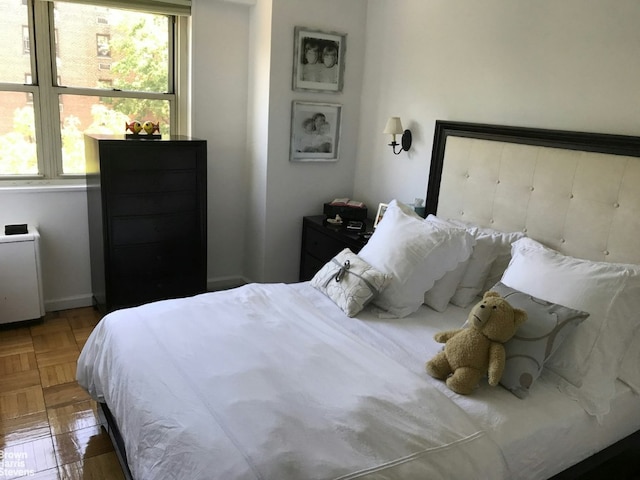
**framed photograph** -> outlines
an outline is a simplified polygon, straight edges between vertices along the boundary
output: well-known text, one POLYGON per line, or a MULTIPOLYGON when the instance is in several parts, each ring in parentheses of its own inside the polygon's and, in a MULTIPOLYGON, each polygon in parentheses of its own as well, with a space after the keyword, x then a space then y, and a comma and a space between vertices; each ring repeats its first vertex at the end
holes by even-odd
POLYGON ((383 217, 389 204, 381 203, 380 202, 377 212, 374 223, 374 227, 375 229, 383 217))
POLYGON ((338 104, 304 102, 299 101, 292 101, 292 108, 290 160, 297 162, 333 162, 338 161, 341 121, 341 112, 342 106, 338 104))
POLYGON ((321 92, 341 92, 343 88, 343 79, 345 66, 346 34, 313 30, 302 27, 295 27, 294 32, 293 90, 321 92))

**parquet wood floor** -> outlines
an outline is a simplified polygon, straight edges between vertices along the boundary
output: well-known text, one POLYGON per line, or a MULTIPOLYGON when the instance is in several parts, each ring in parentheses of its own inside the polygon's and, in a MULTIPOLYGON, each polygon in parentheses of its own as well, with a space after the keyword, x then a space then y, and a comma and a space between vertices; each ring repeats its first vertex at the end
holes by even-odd
POLYGON ((90 333, 101 317, 92 307, 49 313, 40 321, 0 326, 0 466, 3 480, 22 478, 45 480, 74 480, 78 479, 115 480, 124 478, 108 434, 99 423, 96 404, 75 380, 77 358, 90 333))

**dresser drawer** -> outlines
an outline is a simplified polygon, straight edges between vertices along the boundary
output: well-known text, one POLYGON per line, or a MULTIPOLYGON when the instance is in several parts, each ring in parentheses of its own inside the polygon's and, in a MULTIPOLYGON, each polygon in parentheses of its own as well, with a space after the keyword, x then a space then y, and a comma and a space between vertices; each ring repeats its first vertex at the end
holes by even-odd
POLYGON ((134 216, 112 217, 111 231, 113 246, 162 242, 179 242, 191 239, 198 243, 200 237, 199 220, 195 211, 164 215, 134 216))
POLYGON ((135 171, 120 172, 113 177, 110 193, 114 194, 155 192, 190 191, 195 191, 197 187, 197 175, 196 170, 177 170, 163 171, 159 170, 145 171, 135 171))
POLYGON ((120 279, 112 284, 112 290, 110 293, 113 303, 117 306, 128 306, 137 305, 163 299, 184 297, 206 292, 206 284, 200 278, 195 276, 176 275, 155 278, 146 280, 134 277, 127 277, 120 279))
POLYGON ((300 277, 298 281, 306 281, 311 280, 316 273, 327 263, 327 261, 316 259, 318 258, 313 257, 307 253, 303 252, 301 263, 300 277))
POLYGON ((111 145, 110 159, 104 159, 112 173, 119 175, 124 172, 145 171, 149 173, 152 171, 165 171, 188 169, 197 169, 197 154, 196 150, 173 146, 166 143, 155 145, 126 145, 124 146, 116 144, 111 145), (137 148, 129 148, 131 146, 137 148))
POLYGON ((194 210, 198 206, 197 191, 186 191, 184 192, 171 192, 157 193, 135 194, 125 194, 113 195, 110 200, 111 212, 112 216, 143 215, 148 215, 172 213, 194 210))
POLYGON ((123 278, 127 277, 143 279, 175 275, 187 275, 200 270, 199 262, 200 254, 197 243, 189 238, 186 242, 169 245, 163 244, 149 244, 115 247, 112 252, 113 275, 118 278, 123 278))
POLYGON ((344 242, 330 237, 314 229, 306 229, 303 240, 304 249, 306 253, 325 263, 346 247, 344 242))

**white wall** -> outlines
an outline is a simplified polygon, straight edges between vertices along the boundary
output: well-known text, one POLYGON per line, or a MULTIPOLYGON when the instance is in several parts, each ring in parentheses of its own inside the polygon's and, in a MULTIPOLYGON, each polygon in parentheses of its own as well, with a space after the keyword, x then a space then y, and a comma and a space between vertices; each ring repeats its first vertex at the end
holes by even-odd
MULTIPOLYGON (((353 188, 360 107, 360 91, 363 69, 366 5, 366 0, 322 0, 259 0, 258 5, 271 2, 270 56, 269 77, 258 77, 257 82, 265 82, 269 85, 268 106, 268 152, 254 151, 250 154, 254 162, 261 161, 253 168, 264 168, 260 177, 266 187, 265 196, 253 197, 250 207, 254 212, 264 208, 264 216, 254 220, 246 249, 252 254, 259 249, 263 250, 246 269, 248 277, 257 281, 298 281, 302 217, 306 215, 322 213, 322 204, 336 196, 350 196, 353 188), (343 32, 347 33, 345 82, 342 94, 298 92, 292 90, 293 34, 295 26, 343 32), (293 163, 289 161, 291 106, 293 100, 337 103, 342 105, 342 124, 339 162, 334 163, 293 163)), ((264 112, 264 104, 257 104, 257 112, 264 112)), ((255 38, 257 42, 266 41, 262 38, 255 38)))
POLYGON ((367 22, 366 51, 355 194, 371 205, 397 198, 408 201, 425 196, 435 119, 440 119, 636 135, 640 134, 640 28, 640 3, 635 0, 604 2, 597 0, 540 0, 533 2, 518 0, 449 1, 445 0, 369 0, 367 22), (411 152, 394 156, 386 145, 390 139, 380 134, 389 115, 401 115, 404 124, 414 132, 414 146, 411 152))
POLYGON ((266 253, 265 245, 267 201, 266 203, 269 133, 269 114, 272 4, 272 0, 260 0, 252 10, 250 28, 249 79, 247 120, 249 132, 247 144, 248 167, 247 176, 249 182, 247 215, 245 227, 245 244, 243 270, 246 277, 253 280, 264 278, 264 260, 266 253))
POLYGON ((250 8, 235 3, 201 0, 193 1, 192 22, 192 47, 193 51, 192 74, 192 135, 207 140, 208 162, 208 258, 207 272, 210 288, 238 283, 242 276, 245 245, 245 227, 249 186, 246 148, 247 132, 249 30, 250 8))
POLYGON ((43 281, 43 292, 46 312, 91 304, 91 285, 89 257, 86 191, 85 188, 49 187, 45 189, 0 189, 0 226, 15 223, 25 223, 37 226, 40 236, 40 247, 43 281))

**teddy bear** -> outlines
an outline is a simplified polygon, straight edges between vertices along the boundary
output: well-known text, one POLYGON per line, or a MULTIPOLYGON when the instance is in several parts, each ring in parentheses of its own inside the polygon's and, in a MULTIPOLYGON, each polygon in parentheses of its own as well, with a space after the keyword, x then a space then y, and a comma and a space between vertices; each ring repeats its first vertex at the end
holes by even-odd
POLYGON ((527 313, 523 310, 514 308, 496 292, 488 291, 484 295, 482 300, 473 307, 463 328, 434 334, 435 341, 445 344, 443 350, 426 363, 426 372, 433 377, 446 381, 447 386, 456 393, 466 395, 471 394, 484 374, 488 374, 488 381, 491 386, 497 386, 502 376, 505 364, 505 350, 503 344, 513 337, 519 327, 527 318, 527 313))

